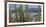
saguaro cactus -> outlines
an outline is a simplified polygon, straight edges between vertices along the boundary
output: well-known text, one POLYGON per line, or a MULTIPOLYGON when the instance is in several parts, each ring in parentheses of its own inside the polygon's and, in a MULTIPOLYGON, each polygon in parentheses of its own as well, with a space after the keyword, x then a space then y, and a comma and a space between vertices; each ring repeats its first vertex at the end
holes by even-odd
POLYGON ((28 7, 27 9, 28 5, 26 5, 26 7, 25 11, 26 17, 24 19, 25 22, 29 21, 28 20, 28 7))
POLYGON ((19 9, 20 17, 20 22, 23 22, 23 14, 22 16, 23 12, 22 5, 20 5, 20 11, 19 9))
POLYGON ((18 22, 18 9, 15 4, 15 12, 16 16, 15 21, 18 22))

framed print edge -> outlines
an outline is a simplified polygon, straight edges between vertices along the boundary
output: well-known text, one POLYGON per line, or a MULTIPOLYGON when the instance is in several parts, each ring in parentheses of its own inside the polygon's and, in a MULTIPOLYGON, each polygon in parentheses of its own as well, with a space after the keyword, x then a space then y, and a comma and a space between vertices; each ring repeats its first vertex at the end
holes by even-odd
MULTIPOLYGON (((12 25, 8 25, 11 26, 18 26, 29 25, 39 25, 44 24, 44 3, 42 2, 25 2, 21 1, 23 2, 19 1, 15 1, 15 2, 19 3, 17 2, 24 3, 32 3, 36 4, 34 3, 39 4, 43 4, 43 23, 31 24, 24 24, 12 25)), ((7 2, 5 2, 5 26, 7 26, 7 2)))
POLYGON ((5 2, 5 26, 3 27, 7 27, 7 2, 5 2))

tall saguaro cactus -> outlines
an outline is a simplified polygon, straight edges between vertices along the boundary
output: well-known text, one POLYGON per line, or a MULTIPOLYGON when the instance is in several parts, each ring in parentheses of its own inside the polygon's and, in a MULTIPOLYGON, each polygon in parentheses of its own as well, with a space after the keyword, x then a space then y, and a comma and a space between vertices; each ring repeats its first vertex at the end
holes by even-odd
POLYGON ((14 20, 18 21, 18 8, 15 8, 16 12, 15 11, 16 17, 16 19, 14 20))
POLYGON ((28 17, 28 9, 27 8, 28 6, 26 4, 26 17, 28 17))
POLYGON ((28 19, 28 7, 27 9, 28 5, 26 5, 26 9, 25 10, 26 16, 25 21, 29 20, 28 19))
POLYGON ((23 13, 22 5, 20 5, 20 11, 19 9, 20 17, 20 22, 23 22, 23 17, 22 13, 23 13))

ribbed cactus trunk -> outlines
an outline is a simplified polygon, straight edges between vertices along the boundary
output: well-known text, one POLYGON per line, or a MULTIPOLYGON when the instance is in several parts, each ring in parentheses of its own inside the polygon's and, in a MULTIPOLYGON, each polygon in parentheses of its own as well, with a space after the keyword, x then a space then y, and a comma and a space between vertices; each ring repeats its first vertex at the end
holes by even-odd
POLYGON ((16 13, 16 19, 15 19, 18 23, 18 8, 14 9, 16 10, 15 15, 16 13))
POLYGON ((22 5, 20 5, 20 11, 19 9, 20 17, 20 22, 23 22, 23 14, 22 16, 23 12, 22 5))
POLYGON ((28 17, 28 7, 27 9, 28 6, 26 4, 26 17, 28 17))
POLYGON ((23 20, 24 23, 24 12, 22 12, 23 20))
MULTIPOLYGON (((24 22, 24 8, 22 8, 23 10, 22 9, 23 13, 22 11, 23 22, 24 22)), ((22 6, 23 6, 23 5, 22 4, 22 6)))
POLYGON ((25 20, 28 21, 28 5, 26 5, 26 9, 25 10, 26 16, 25 20))

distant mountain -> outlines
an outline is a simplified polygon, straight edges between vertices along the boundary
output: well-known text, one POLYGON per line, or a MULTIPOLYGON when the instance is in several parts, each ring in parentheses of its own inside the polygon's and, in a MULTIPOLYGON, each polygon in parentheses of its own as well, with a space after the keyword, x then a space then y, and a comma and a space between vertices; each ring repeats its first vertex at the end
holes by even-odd
POLYGON ((37 8, 28 8, 28 12, 30 12, 34 13, 39 11, 39 9, 37 8))

